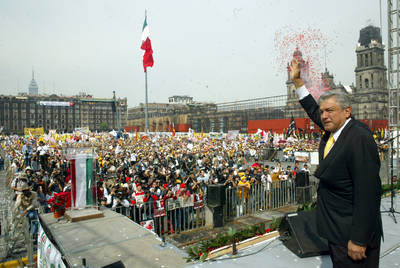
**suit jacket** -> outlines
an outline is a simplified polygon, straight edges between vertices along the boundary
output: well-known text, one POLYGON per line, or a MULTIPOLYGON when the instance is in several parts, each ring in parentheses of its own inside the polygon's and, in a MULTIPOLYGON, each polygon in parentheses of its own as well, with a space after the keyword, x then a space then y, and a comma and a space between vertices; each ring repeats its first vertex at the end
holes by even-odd
MULTIPOLYGON (((365 245, 374 246, 378 245, 383 234, 382 227, 380 209, 381 181, 379 176, 380 162, 376 144, 368 127, 363 123, 352 118, 344 128, 325 159, 323 159, 324 148, 331 133, 326 131, 321 140, 319 148, 319 165, 314 174, 320 181, 318 190, 317 209, 317 227, 320 235, 333 243, 346 246, 349 240, 365 245)), ((319 106, 311 95, 299 101, 311 119, 324 130, 320 117, 319 106)))

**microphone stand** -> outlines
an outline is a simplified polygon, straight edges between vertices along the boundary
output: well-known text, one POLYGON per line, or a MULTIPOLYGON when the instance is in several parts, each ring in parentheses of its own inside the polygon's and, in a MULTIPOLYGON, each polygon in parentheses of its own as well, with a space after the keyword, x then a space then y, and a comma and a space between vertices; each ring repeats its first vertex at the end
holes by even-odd
POLYGON ((390 166, 391 186, 391 205, 388 211, 381 211, 381 213, 385 213, 387 212, 389 216, 393 218, 394 222, 397 224, 395 213, 400 214, 399 212, 395 211, 394 206, 394 194, 395 196, 393 177, 393 140, 400 136, 400 134, 390 139, 389 139, 381 144, 382 145, 389 143, 390 161, 390 166))

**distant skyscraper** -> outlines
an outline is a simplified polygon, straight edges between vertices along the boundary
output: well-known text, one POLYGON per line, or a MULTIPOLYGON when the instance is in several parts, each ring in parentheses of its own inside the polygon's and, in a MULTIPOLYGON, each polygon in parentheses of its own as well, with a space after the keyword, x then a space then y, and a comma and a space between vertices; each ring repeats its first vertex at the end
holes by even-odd
POLYGON ((29 85, 29 90, 28 94, 31 95, 38 95, 38 86, 34 78, 34 72, 32 69, 32 79, 29 85))

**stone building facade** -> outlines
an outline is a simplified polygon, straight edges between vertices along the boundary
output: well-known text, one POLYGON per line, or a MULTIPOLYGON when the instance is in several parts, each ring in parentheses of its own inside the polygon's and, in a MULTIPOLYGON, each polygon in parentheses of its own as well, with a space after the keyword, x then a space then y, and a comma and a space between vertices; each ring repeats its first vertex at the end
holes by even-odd
MULTIPOLYGON (((72 97, 52 95, 33 95, 21 94, 17 96, 0 95, 0 126, 3 126, 3 132, 10 134, 17 134, 22 135, 24 132, 24 128, 36 128, 43 127, 45 132, 51 129, 56 129, 58 133, 67 132, 72 132, 76 128, 87 127, 92 131, 101 131, 115 129, 118 127, 113 98, 108 99, 94 98, 89 95, 72 96, 72 97)), ((127 98, 116 100, 116 109, 118 109, 120 122, 122 126, 126 126, 127 106, 127 98)))

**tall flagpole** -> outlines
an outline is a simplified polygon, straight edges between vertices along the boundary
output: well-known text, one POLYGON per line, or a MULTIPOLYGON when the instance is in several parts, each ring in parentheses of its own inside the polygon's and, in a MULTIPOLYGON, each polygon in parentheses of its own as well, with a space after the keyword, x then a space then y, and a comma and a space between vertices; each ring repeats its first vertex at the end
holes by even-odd
MULTIPOLYGON (((148 127, 149 127, 148 122, 148 90, 147 73, 147 67, 145 67, 145 133, 147 134, 149 130, 148 127)), ((145 21, 147 21, 147 11, 145 8, 145 21)))
POLYGON ((147 69, 145 72, 145 131, 147 135, 149 129, 148 128, 148 91, 147 74, 147 69))

